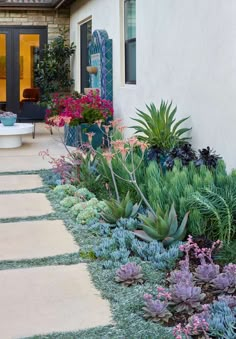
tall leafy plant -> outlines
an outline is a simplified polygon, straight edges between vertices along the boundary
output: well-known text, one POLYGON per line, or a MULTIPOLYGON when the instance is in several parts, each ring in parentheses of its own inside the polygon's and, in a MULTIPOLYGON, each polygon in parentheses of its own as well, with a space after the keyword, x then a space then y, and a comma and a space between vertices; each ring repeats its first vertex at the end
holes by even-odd
POLYGON ((150 106, 146 105, 148 111, 147 113, 137 109, 137 114, 139 118, 132 119, 139 124, 131 127, 135 129, 135 134, 137 134, 138 138, 153 147, 155 146, 164 151, 167 151, 180 144, 186 143, 190 138, 185 135, 192 129, 190 128, 180 128, 180 125, 185 122, 188 118, 184 118, 176 122, 176 116, 177 107, 172 108, 172 102, 170 103, 163 101, 162 100, 159 109, 151 102, 150 106))
MULTIPOLYGON (((232 185, 236 182, 234 174, 227 175, 224 162, 220 159, 215 170, 209 170, 205 165, 198 168, 192 163, 187 167, 183 166, 178 160, 175 164, 172 171, 168 171, 163 173, 160 167, 157 163, 153 161, 148 164, 144 178, 144 186, 147 188, 145 193, 155 211, 158 206, 165 210, 174 202, 178 216, 182 219, 189 208, 189 198, 196 192, 200 192, 203 188, 221 187, 222 189, 227 185, 232 185)), ((191 207, 190 212, 188 226, 189 231, 194 235, 209 234, 209 218, 205 217, 197 207, 191 207)))
POLYGON ((66 33, 67 35, 67 30, 61 30, 60 35, 53 40, 50 44, 47 44, 42 52, 41 60, 39 60, 36 66, 35 75, 35 85, 40 88, 41 92, 41 97, 40 99, 41 103, 46 103, 50 102, 50 95, 55 92, 62 91, 68 91, 73 83, 74 82, 70 75, 70 58, 75 52, 76 47, 73 42, 70 44, 68 43, 66 33))
POLYGON ((228 244, 233 239, 236 232, 236 227, 234 217, 236 214, 236 186, 231 186, 225 185, 225 187, 220 189, 212 188, 213 189, 205 188, 199 192, 195 192, 189 199, 191 208, 195 208, 200 212, 203 217, 207 218, 212 227, 209 227, 207 231, 209 236, 213 239, 217 238, 228 244))

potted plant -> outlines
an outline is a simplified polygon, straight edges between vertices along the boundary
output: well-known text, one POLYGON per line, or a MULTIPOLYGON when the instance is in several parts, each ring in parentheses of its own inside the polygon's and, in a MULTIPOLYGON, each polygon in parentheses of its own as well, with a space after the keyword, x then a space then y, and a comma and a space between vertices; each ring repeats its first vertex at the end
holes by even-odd
POLYGON ((57 92, 68 93, 70 92, 71 85, 73 85, 74 81, 70 76, 70 58, 75 52, 76 47, 74 43, 69 44, 68 41, 68 35, 67 37, 68 30, 62 29, 60 31, 60 35, 53 40, 50 44, 46 45, 42 52, 41 58, 37 62, 34 76, 35 86, 40 88, 40 104, 47 107, 50 103, 52 94, 57 92))
POLYGON ((69 146, 77 146, 88 141, 88 137, 87 133, 95 133, 92 142, 92 146, 95 148, 99 147, 103 141, 103 135, 102 131, 95 122, 98 121, 105 123, 111 119, 113 112, 112 102, 108 100, 102 99, 99 95, 99 90, 95 91, 91 90, 87 95, 79 95, 61 96, 57 94, 53 95, 51 107, 46 111, 46 123, 50 125, 61 127, 65 126, 65 143, 69 146))

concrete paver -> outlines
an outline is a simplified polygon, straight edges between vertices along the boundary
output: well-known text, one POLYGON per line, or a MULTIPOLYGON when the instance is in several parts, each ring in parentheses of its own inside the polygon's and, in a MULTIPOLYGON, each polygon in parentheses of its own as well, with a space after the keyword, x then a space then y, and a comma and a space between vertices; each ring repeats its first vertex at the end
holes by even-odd
POLYGON ((27 175, 0 175, 0 191, 8 191, 25 190, 38 188, 43 186, 42 180, 40 176, 38 175, 33 175, 29 174, 27 175))
POLYGON ((55 332, 73 331, 111 324, 111 315, 108 301, 102 299, 99 293, 92 285, 87 269, 86 264, 78 264, 67 266, 54 266, 0 271, 0 332, 0 336, 5 339, 11 339, 55 332))
POLYGON ((41 193, 26 193, 24 194, 4 194, 0 195, 0 218, 7 218, 24 217, 37 216, 41 216, 54 212, 48 200, 47 199, 45 194, 41 193))
POLYGON ((57 255, 61 254, 77 252, 79 249, 72 236, 67 230, 62 220, 41 220, 39 221, 25 221, 13 223, 4 223, 0 224, 0 260, 16 260, 38 258, 57 255))
POLYGON ((48 159, 44 159, 38 154, 42 151, 48 150, 51 155, 57 157, 61 155, 66 155, 67 151, 63 143, 63 128, 53 128, 53 134, 52 136, 47 128, 46 128, 44 123, 36 123, 36 132, 35 139, 33 139, 31 134, 23 136, 23 143, 21 147, 9 149, 0 149, 0 172, 9 172, 18 171, 33 170, 48 169, 52 167, 52 165, 48 163, 48 159))

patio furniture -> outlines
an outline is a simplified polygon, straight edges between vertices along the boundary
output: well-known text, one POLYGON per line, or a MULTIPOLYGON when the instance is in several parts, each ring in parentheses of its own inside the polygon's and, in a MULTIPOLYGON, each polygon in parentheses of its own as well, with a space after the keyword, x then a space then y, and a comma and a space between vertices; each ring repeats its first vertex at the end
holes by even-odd
POLYGON ((34 125, 30 123, 17 123, 13 125, 15 126, 4 126, 0 123, 0 148, 16 148, 21 146, 22 144, 22 135, 28 134, 32 133, 34 129, 34 125))

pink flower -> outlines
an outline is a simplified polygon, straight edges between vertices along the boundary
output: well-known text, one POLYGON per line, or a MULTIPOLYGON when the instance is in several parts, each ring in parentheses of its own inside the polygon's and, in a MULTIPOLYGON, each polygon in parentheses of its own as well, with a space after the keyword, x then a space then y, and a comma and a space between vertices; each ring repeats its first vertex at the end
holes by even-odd
POLYGON ((113 127, 113 128, 117 126, 117 124, 118 126, 121 121, 122 123, 122 119, 114 119, 114 120, 110 122, 113 127))
POLYGON ((138 141, 136 137, 133 137, 128 139, 128 142, 132 148, 138 141))
POLYGON ((105 133, 108 134, 110 130, 111 125, 104 125, 105 133))
POLYGON ((125 160, 128 150, 128 149, 121 146, 116 149, 121 153, 122 156, 122 159, 125 160))
POLYGON ((90 144, 92 143, 92 139, 95 134, 94 132, 90 132, 88 133, 84 133, 88 136, 88 140, 90 144))
POLYGON ((127 127, 128 126, 118 126, 117 128, 119 132, 123 133, 124 131, 127 127))
POLYGON ((138 141, 137 144, 141 149, 142 151, 143 154, 144 152, 148 146, 147 145, 145 142, 138 141))
POLYGON ((112 159, 114 156, 115 155, 110 152, 104 152, 103 155, 104 157, 107 161, 110 166, 112 159))
POLYGON ((124 147, 125 143, 125 141, 119 139, 115 141, 112 141, 111 143, 116 151, 118 149, 121 147, 124 147))

